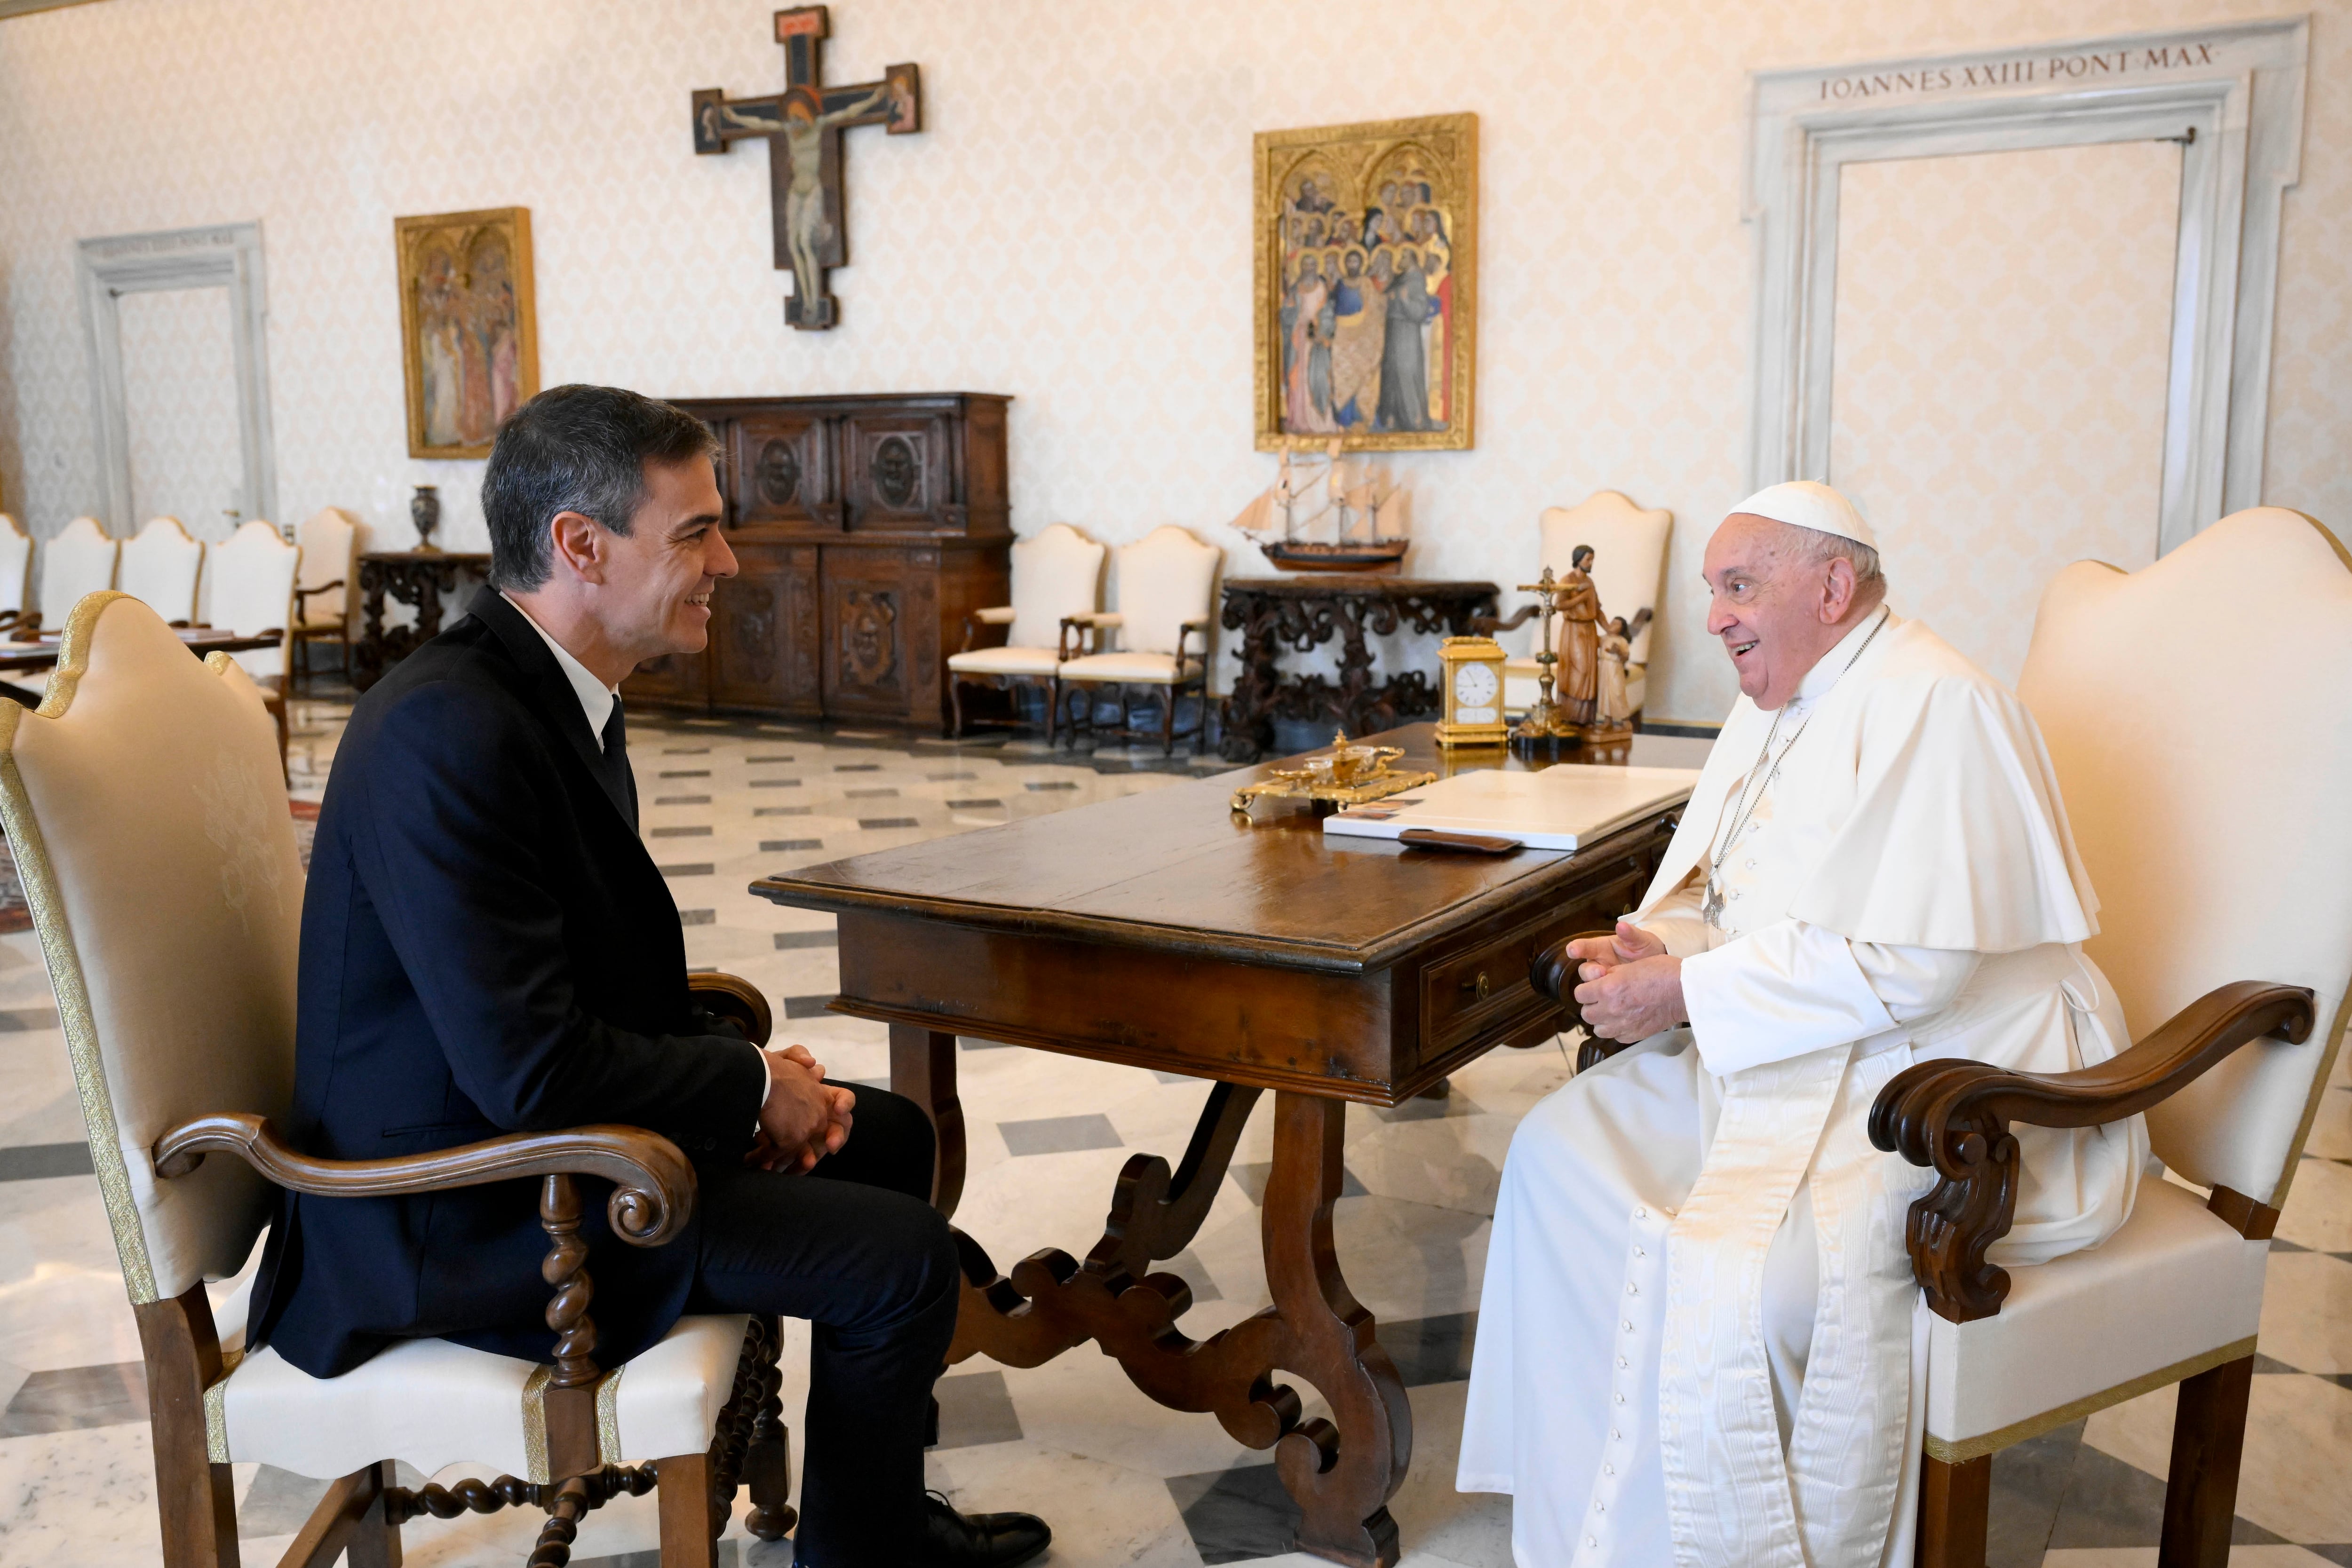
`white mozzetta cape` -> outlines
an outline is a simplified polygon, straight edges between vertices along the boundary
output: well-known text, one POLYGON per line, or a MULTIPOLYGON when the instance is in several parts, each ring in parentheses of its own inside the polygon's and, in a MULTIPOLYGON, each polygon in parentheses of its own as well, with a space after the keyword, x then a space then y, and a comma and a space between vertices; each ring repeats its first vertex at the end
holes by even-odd
MULTIPOLYGON (((1671 1553, 1681 1568, 1861 1568, 1908 1557, 1906 1479, 1916 1473, 1924 1368, 1913 1366, 1918 1292, 1903 1247, 1906 1210, 1933 1178, 1868 1144, 1866 1113, 1885 1082, 1914 1060, 1959 1055, 2029 1071, 2063 1071, 2106 1059, 2128 1041, 2113 994, 2080 950, 2095 910, 2036 726, 2017 699, 1919 623, 1893 619, 1869 645, 1866 620, 1806 677, 1774 747, 1805 727, 1724 862, 1722 928, 1697 921, 1698 890, 1774 719, 1743 697, 1731 713, 1635 923, 1658 931, 1682 957, 1692 1022, 1572 1082, 1531 1113, 1514 1144, 1497 1210, 1463 1448, 1463 1484, 1517 1494, 1514 1542, 1521 1563, 1648 1563, 1671 1553), (1820 1262, 1811 1343, 1784 1439, 1764 1337, 1766 1260, 1801 1188, 1807 1192, 1820 1262), (1883 972, 1890 948, 1944 964, 1966 980, 1899 1024, 1865 981, 1864 955, 1883 972), (1564 1358, 1607 1358, 1612 1378, 1606 1418, 1564 1421, 1550 1414, 1591 1393, 1557 1366, 1564 1358), (1590 1249, 1607 1226, 1622 1229, 1624 1274, 1554 1239, 1573 1233, 1590 1249), (1696 1052, 1681 1076, 1631 1059, 1657 1051, 1696 1052), (1604 1190, 1638 1195, 1613 1221, 1584 1196, 1604 1190), (1669 1082, 1697 1102, 1687 1113, 1656 1098, 1669 1082)), ((2034 1261, 2101 1240, 2126 1218, 2147 1139, 2138 1123, 2085 1134, 2020 1129, 2026 1172, 2003 1261, 2034 1261)))

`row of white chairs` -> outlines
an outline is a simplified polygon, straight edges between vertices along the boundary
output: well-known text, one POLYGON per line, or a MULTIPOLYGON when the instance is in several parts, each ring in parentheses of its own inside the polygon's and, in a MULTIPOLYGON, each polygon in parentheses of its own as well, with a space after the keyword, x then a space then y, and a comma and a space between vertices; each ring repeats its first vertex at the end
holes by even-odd
POLYGON ((338 637, 349 650, 348 625, 359 524, 349 513, 330 507, 301 526, 298 544, 286 541, 273 523, 245 521, 228 540, 207 545, 192 538, 177 517, 153 517, 131 539, 114 539, 94 517, 79 517, 39 548, 13 517, 0 512, 0 628, 23 642, 44 627, 60 629, 74 604, 87 593, 111 589, 137 597, 173 625, 208 624, 247 635, 283 632, 280 646, 236 655, 256 679, 283 676, 291 665, 292 644, 299 640, 338 637))

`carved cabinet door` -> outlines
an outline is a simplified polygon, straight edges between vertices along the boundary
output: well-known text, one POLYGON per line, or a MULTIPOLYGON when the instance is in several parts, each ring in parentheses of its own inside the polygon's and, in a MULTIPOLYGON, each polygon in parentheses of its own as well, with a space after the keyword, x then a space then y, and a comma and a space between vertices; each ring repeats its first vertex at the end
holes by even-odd
POLYGON ((739 528, 786 523, 839 528, 843 515, 835 467, 834 421, 823 416, 784 411, 745 416, 734 423, 728 445, 726 467, 733 524, 739 528))
POLYGON ((944 416, 912 413, 859 412, 841 422, 842 491, 847 529, 863 531, 939 527, 961 528, 965 517, 954 475, 951 422, 944 416))
POLYGON ((822 711, 819 659, 821 627, 816 598, 818 551, 814 546, 785 546, 739 541, 734 544, 739 561, 738 576, 719 585, 714 594, 709 662, 711 705, 724 708, 758 708, 814 716, 822 711))
POLYGON ((931 721, 939 699, 937 611, 937 549, 835 549, 825 551, 822 588, 824 607, 824 699, 826 713, 931 721))

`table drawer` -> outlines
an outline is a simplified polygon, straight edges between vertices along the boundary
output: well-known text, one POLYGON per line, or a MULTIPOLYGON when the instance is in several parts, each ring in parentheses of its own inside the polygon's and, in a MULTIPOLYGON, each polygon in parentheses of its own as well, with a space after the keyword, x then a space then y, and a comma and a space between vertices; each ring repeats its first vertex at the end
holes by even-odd
POLYGON ((1620 875, 1580 890, 1547 912, 1469 944, 1448 956, 1432 961, 1423 971, 1421 1007, 1423 1042, 1421 1055, 1424 1061, 1476 1036, 1521 1026, 1554 1004, 1536 994, 1529 982, 1529 966, 1539 952, 1582 931, 1605 928, 1634 908, 1650 873, 1645 862, 1629 864, 1620 875))

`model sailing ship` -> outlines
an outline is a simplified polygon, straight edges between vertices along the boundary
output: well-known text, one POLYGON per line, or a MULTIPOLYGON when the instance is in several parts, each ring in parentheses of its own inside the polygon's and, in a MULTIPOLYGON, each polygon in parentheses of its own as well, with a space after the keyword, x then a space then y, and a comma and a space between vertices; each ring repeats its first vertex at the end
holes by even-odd
POLYGON ((1275 485, 1250 502, 1234 526, 1255 537, 1267 559, 1282 570, 1317 571, 1395 571, 1411 546, 1404 528, 1397 526, 1407 515, 1410 497, 1384 475, 1368 468, 1351 476, 1341 465, 1341 439, 1334 437, 1321 460, 1320 472, 1301 473, 1315 460, 1295 461, 1293 449, 1284 448, 1275 485), (1335 518, 1332 538, 1301 537, 1328 516, 1335 518), (1324 493, 1323 504, 1307 511, 1307 497, 1318 488, 1324 493))

